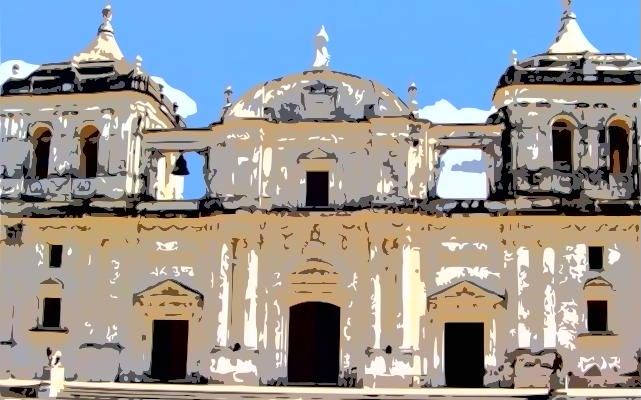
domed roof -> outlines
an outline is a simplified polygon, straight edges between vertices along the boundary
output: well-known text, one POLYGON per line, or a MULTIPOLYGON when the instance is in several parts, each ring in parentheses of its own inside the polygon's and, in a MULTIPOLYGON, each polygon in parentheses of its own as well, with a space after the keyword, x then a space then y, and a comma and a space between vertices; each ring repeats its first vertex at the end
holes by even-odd
POLYGON ((335 120, 342 121, 356 120, 374 117, 389 117, 410 116, 410 111, 407 105, 390 90, 373 81, 364 79, 357 76, 326 69, 315 69, 275 79, 253 88, 238 99, 224 120, 254 118, 267 118, 282 122, 291 121, 335 120))
POLYGON ((344 121, 357 120, 375 117, 398 117, 409 116, 411 112, 407 105, 389 89, 373 81, 329 69, 329 55, 325 46, 329 40, 323 26, 315 39, 316 49, 316 60, 310 70, 275 79, 256 86, 237 99, 224 117, 224 120, 259 118, 265 118, 281 122, 316 121, 344 121))

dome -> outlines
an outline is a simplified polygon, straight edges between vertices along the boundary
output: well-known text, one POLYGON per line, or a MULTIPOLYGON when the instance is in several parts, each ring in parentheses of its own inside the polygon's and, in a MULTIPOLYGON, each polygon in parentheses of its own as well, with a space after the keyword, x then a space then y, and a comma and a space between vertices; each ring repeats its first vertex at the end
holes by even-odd
POLYGON ((314 41, 316 56, 314 64, 310 70, 275 79, 256 86, 235 101, 224 116, 225 120, 256 118, 264 118, 281 122, 318 121, 353 121, 376 117, 410 117, 411 111, 407 105, 390 90, 373 81, 329 69, 329 55, 325 46, 330 39, 322 26, 314 41))
POLYGON ((373 81, 348 74, 327 69, 315 69, 271 80, 253 88, 236 100, 224 120, 254 118, 266 118, 282 122, 334 120, 339 121, 356 120, 375 117, 405 117, 410 115, 410 110, 406 104, 390 90, 373 81))

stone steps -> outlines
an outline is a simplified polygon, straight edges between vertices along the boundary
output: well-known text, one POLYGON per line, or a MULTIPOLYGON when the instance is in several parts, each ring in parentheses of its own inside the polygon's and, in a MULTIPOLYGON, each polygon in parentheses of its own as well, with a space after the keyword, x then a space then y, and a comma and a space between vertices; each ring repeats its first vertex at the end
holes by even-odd
POLYGON ((406 395, 401 388, 397 394, 383 394, 361 393, 357 388, 351 393, 343 391, 337 393, 330 390, 309 392, 299 391, 293 388, 285 389, 281 392, 271 391, 267 392, 257 391, 253 392, 225 391, 224 385, 214 392, 210 387, 202 391, 195 387, 184 390, 155 390, 140 384, 140 388, 111 388, 67 387, 56 396, 57 399, 74 400, 110 400, 114 399, 123 400, 177 400, 188 399, 211 400, 259 399, 296 400, 341 400, 382 399, 389 400, 402 398, 416 400, 441 400, 449 398, 458 400, 499 399, 509 399, 537 400, 548 399, 550 396, 512 396, 508 393, 498 396, 494 395, 488 396, 479 393, 475 395, 456 394, 448 395, 430 393, 429 389, 419 395, 415 392, 406 395))

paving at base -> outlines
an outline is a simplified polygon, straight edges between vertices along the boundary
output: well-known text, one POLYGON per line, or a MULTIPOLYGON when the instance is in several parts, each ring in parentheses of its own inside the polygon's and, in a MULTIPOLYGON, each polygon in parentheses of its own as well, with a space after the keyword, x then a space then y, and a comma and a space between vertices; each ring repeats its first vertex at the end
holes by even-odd
MULTIPOLYGON (((67 382, 64 390, 57 395, 57 399, 154 399, 198 399, 203 400, 214 399, 219 400, 248 398, 257 399, 308 399, 312 400, 331 399, 342 399, 349 400, 378 398, 385 399, 401 398, 422 400, 451 398, 462 399, 498 399, 502 398, 525 399, 554 399, 558 400, 571 399, 641 399, 641 388, 617 389, 594 388, 590 389, 570 389, 550 393, 545 389, 502 389, 408 388, 376 388, 372 389, 332 388, 272 387, 202 385, 176 385, 94 382, 67 382)), ((40 387, 38 397, 45 398, 49 396, 47 388, 49 381, 29 381, 5 380, 0 382, 0 388, 19 387, 40 387)), ((18 394, 10 394, 4 391, 2 399, 23 398, 18 394)))

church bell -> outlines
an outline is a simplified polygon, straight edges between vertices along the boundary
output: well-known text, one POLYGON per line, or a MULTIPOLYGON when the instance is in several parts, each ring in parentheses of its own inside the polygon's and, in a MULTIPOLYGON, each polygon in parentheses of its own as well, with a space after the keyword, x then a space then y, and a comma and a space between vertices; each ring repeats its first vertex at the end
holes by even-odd
POLYGON ((172 175, 181 176, 186 176, 190 174, 190 173, 187 167, 187 163, 182 153, 181 153, 177 159, 173 169, 171 173, 172 175))

